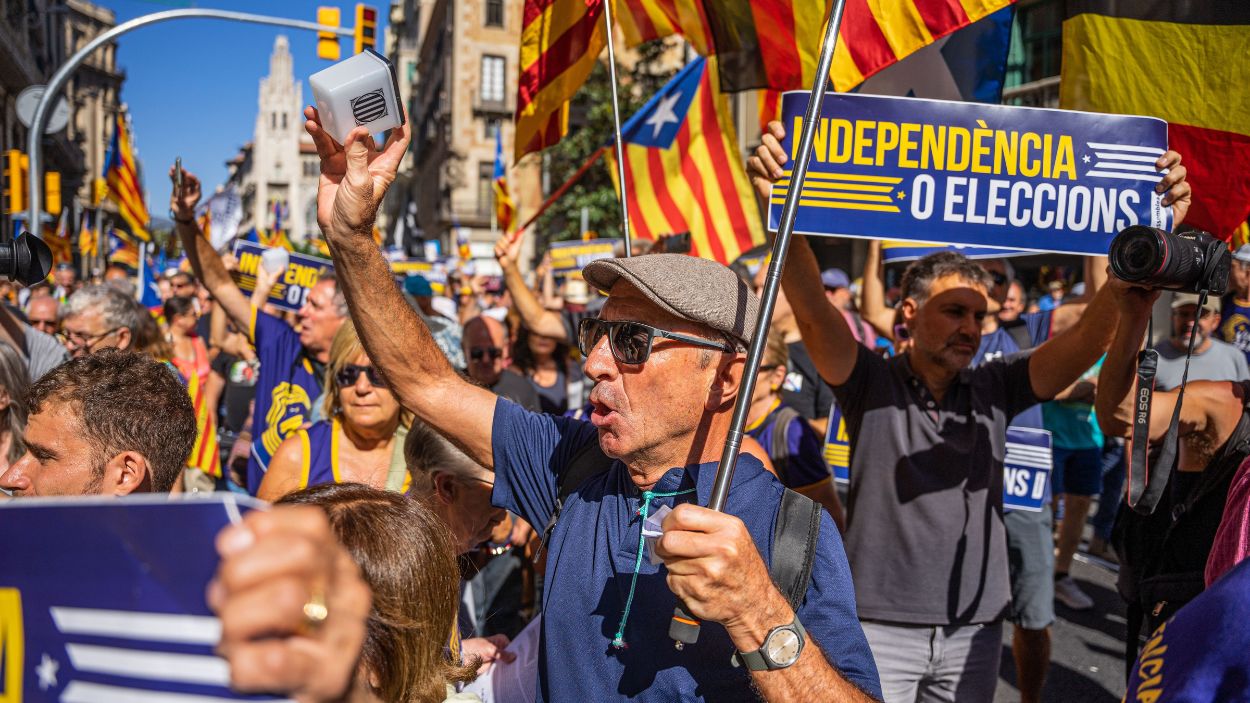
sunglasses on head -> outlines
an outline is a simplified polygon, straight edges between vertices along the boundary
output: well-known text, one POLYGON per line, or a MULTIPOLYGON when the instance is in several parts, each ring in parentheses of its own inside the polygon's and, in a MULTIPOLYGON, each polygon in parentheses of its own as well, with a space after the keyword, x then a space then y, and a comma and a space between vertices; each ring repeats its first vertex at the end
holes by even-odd
POLYGON ((363 372, 371 385, 377 388, 386 388, 386 384, 377 371, 373 366, 365 366, 349 364, 338 370, 335 377, 339 387, 344 388, 354 386, 363 372))
POLYGON ((481 361, 488 356, 490 361, 495 361, 502 357, 503 353, 503 349, 496 347, 474 347, 470 349, 470 358, 474 361, 481 361))
POLYGON ((649 357, 654 339, 660 337, 733 354, 734 349, 726 344, 657 328, 643 323, 631 321, 612 321, 590 318, 580 321, 578 337, 579 350, 586 358, 606 333, 608 337, 610 350, 614 358, 622 364, 633 365, 645 363, 649 357))

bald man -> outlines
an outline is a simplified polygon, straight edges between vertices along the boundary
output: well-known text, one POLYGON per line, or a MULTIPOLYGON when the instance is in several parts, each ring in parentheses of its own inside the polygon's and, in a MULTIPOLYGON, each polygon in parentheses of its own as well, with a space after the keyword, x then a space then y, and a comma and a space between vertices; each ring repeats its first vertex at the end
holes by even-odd
POLYGON ((469 376, 478 383, 488 388, 497 395, 515 402, 528 410, 542 412, 537 392, 529 380, 509 369, 511 362, 511 340, 508 326, 493 318, 483 315, 469 320, 464 324, 462 342, 469 376))

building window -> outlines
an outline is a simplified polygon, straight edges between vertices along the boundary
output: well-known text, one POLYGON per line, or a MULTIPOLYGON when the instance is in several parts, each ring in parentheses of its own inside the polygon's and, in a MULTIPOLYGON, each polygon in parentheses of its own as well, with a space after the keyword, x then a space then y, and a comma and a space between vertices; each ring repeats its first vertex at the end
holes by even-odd
POLYGON ((498 118, 490 117, 488 118, 484 118, 484 139, 490 141, 495 140, 499 132, 501 125, 501 120, 498 118))
POLYGON ((503 103, 504 99, 505 71, 505 57, 485 55, 482 59, 481 68, 481 99, 483 103, 503 103))
POLYGON ((1044 0, 1025 6, 1020 6, 1016 13, 1007 69, 1006 84, 1011 87, 1059 75, 1062 51, 1062 23, 1064 15, 1063 3, 1054 0, 1044 0))
POLYGON ((287 113, 281 113, 281 126, 282 130, 287 130, 287 113))
POLYGON ((478 192, 478 215, 485 217, 489 215, 493 207, 494 194, 493 189, 493 178, 494 166, 493 162, 483 161, 479 163, 478 192))
POLYGON ((503 27, 504 23, 504 13, 503 0, 486 0, 485 7, 485 25, 493 27, 503 27))
POLYGON ((271 129, 276 131, 277 127, 277 113, 271 113, 271 129))
POLYGON ((319 174, 318 162, 312 159, 304 160, 304 177, 317 177, 319 174))

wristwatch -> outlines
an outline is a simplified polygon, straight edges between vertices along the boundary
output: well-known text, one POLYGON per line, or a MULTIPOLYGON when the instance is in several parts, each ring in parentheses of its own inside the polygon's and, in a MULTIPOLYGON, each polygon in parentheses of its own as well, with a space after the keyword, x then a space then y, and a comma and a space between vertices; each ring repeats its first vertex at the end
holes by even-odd
POLYGON ((799 659, 806 640, 806 633, 797 615, 791 623, 779 626, 770 630, 760 649, 750 652, 737 652, 735 665, 741 662, 749 671, 761 671, 783 669, 792 665, 799 659))

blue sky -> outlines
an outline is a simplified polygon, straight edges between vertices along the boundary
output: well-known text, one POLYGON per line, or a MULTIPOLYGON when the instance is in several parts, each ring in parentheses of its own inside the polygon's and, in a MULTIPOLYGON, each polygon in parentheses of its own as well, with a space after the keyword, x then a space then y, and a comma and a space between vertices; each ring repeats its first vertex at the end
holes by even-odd
MULTIPOLYGON (((268 60, 276 35, 285 33, 290 41, 296 79, 304 80, 303 100, 312 101, 306 77, 330 64, 316 57, 314 33, 302 30, 206 19, 182 19, 138 29, 118 39, 117 62, 126 74, 121 98, 130 108, 152 216, 166 216, 170 189, 167 171, 179 155, 185 168, 202 178, 209 192, 226 178, 225 161, 253 136, 260 79, 268 73, 268 60)), ((344 26, 353 25, 355 4, 335 0, 211 0, 193 3, 176 0, 95 0, 115 12, 119 23, 154 12, 178 8, 202 7, 240 11, 315 22, 317 5, 339 6, 344 26)), ((379 9, 378 44, 382 43, 389 0, 375 0, 371 4, 379 9)), ((344 58, 352 51, 349 36, 339 39, 344 58)))

